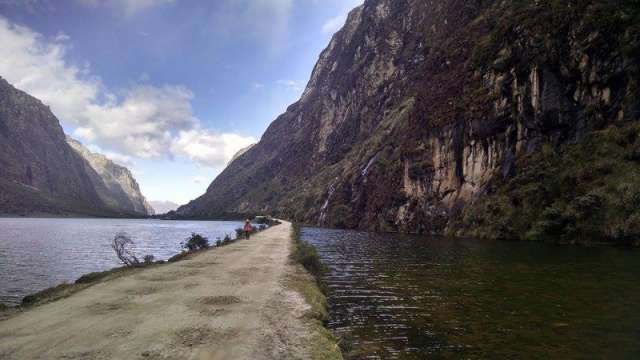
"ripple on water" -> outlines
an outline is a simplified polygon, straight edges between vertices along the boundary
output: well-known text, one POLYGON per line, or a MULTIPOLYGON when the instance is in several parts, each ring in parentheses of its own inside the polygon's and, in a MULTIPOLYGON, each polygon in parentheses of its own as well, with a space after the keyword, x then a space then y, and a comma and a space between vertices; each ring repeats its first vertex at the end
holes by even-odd
POLYGON ((521 358, 535 354, 541 358, 594 357, 603 358, 638 358, 640 354, 639 330, 640 311, 635 303, 640 297, 640 252, 608 248, 559 247, 546 244, 500 242, 423 237, 308 228, 303 228, 302 238, 314 244, 329 270, 324 279, 327 285, 330 316, 327 325, 350 346, 352 358, 361 359, 420 359, 432 357, 457 358, 521 358))

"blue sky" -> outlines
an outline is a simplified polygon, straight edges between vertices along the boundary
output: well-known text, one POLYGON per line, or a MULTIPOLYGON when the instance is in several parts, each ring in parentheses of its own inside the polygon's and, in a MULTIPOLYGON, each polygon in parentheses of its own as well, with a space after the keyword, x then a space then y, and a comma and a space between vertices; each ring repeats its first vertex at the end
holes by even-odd
POLYGON ((168 200, 182 204, 200 195, 237 150, 257 141, 270 122, 300 96, 319 54, 342 24, 349 10, 360 4, 362 0, 64 0, 0 0, 0 75, 15 86, 32 94, 47 104, 61 121, 66 132, 90 147, 131 168, 148 200, 168 200))

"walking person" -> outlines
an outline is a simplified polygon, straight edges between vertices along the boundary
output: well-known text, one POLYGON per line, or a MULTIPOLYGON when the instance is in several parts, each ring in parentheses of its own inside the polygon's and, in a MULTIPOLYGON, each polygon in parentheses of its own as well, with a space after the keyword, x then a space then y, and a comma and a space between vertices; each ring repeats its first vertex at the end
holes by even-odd
POLYGON ((250 219, 246 219, 245 222, 244 228, 243 229, 245 234, 245 238, 248 239, 250 238, 250 235, 253 230, 253 227, 251 223, 250 219))

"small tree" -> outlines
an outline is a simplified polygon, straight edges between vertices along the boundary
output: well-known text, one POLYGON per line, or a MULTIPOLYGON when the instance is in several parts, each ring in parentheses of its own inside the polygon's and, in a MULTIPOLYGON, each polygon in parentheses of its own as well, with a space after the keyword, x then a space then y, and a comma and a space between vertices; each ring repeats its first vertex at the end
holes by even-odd
POLYGON ((199 234, 193 233, 192 233, 190 237, 186 239, 186 241, 182 244, 183 248, 187 249, 189 251, 195 251, 208 248, 209 247, 209 243, 207 238, 199 234))
POLYGON ((134 248, 135 245, 132 239, 129 238, 126 234, 122 233, 117 233, 112 242, 111 246, 119 260, 126 266, 132 266, 140 264, 140 262, 135 255, 134 248))

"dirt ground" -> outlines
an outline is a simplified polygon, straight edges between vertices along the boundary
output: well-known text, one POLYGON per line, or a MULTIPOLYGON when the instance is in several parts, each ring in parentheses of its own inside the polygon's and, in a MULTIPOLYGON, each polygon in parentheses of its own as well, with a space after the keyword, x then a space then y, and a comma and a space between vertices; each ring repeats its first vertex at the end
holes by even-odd
POLYGON ((304 359, 309 358, 311 331, 303 319, 308 306, 300 295, 286 287, 287 273, 297 269, 287 261, 291 245, 289 223, 284 223, 245 240, 207 252, 187 260, 149 269, 92 286, 67 298, 33 308, 0 322, 0 359, 304 359))

